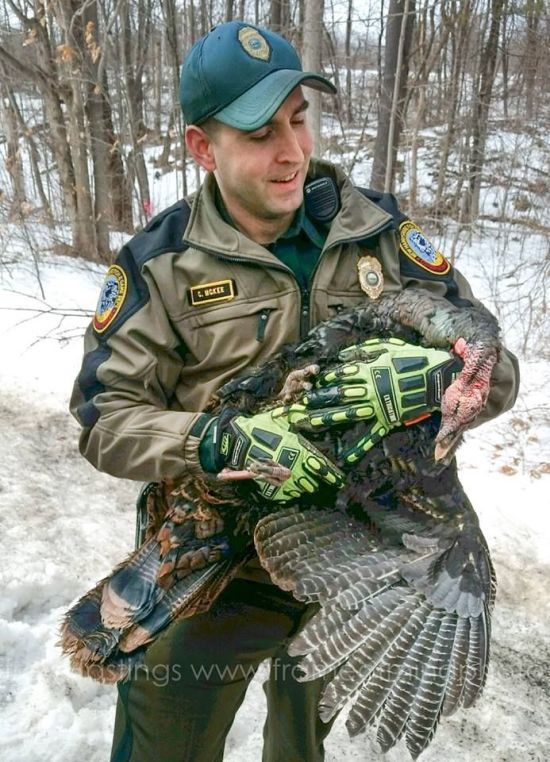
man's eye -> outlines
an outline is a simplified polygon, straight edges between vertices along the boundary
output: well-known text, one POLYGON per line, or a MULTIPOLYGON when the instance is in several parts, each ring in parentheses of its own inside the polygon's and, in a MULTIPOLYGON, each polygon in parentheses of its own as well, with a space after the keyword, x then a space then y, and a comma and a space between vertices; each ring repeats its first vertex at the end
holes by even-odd
POLYGON ((253 133, 249 136, 251 140, 256 141, 260 141, 264 140, 268 138, 270 134, 270 131, 264 131, 266 132, 257 133, 253 133))

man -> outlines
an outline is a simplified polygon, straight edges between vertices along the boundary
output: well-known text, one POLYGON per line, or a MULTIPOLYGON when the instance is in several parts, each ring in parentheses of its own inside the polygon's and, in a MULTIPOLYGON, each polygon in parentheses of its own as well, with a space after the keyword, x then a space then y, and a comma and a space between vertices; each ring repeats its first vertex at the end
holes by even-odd
MULTIPOLYGON (((311 160, 312 138, 306 119, 307 102, 303 86, 333 93, 334 87, 320 75, 303 71, 294 49, 279 35, 236 21, 217 27, 195 45, 183 65, 180 91, 188 151, 208 174, 197 194, 165 211, 124 247, 109 272, 86 343, 86 356, 73 394, 72 409, 82 426, 81 451, 97 468, 121 477, 153 482, 250 465, 256 450, 278 453, 286 443, 297 453, 289 480, 280 488, 260 484, 265 496, 282 502, 327 483, 337 485, 341 472, 293 432, 286 418, 235 416, 224 422, 202 412, 214 391, 244 368, 263 362, 285 344, 302 338, 313 325, 347 307, 391 290, 420 285, 461 305, 474 301, 467 282, 399 211, 391 197, 357 190, 335 166, 311 160)), ((257 564, 252 563, 224 591, 210 612, 172 625, 148 650, 145 669, 120 685, 112 760, 142 762, 147 760, 209 762, 222 759, 225 738, 255 669, 266 658, 273 659, 267 688, 268 716, 264 731, 264 761, 311 762, 323 759, 323 741, 329 730, 316 716, 321 683, 299 684, 284 645, 309 615, 303 606, 271 584, 257 564)), ((483 418, 493 417, 513 404, 517 388, 517 369, 513 356, 504 353, 493 374, 491 394, 483 418)), ((414 348, 423 359, 426 390, 431 382, 428 371, 448 366, 449 354, 414 348)), ((378 439, 389 429, 381 413, 371 412, 378 439)))

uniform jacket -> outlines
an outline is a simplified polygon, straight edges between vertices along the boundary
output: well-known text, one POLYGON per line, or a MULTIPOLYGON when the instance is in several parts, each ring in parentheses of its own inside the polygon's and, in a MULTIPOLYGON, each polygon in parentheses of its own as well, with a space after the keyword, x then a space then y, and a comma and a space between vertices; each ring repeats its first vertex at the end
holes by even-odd
MULTIPOLYGON (((395 291, 411 286, 423 286, 458 305, 476 302, 465 278, 438 255, 439 269, 415 261, 400 248, 399 226, 407 222, 390 195, 360 192, 334 166, 318 162, 311 164, 310 177, 332 175, 340 187, 341 209, 333 220, 308 293, 301 291, 292 272, 264 247, 252 241, 221 219, 215 204, 215 179, 209 175, 200 190, 188 200, 191 215, 181 201, 161 214, 123 247, 114 266, 110 268, 94 321, 86 333, 83 365, 72 392, 71 410, 82 426, 80 451, 98 469, 120 477, 144 481, 177 479, 190 470, 199 472, 198 438, 190 432, 212 394, 224 383, 248 366, 260 364, 288 342, 296 342, 315 324, 367 298, 359 284, 357 266, 359 258, 369 253, 381 262, 385 291, 395 291)), ((494 370, 489 404, 478 422, 493 417, 512 406, 518 389, 517 361, 506 351, 494 370)))

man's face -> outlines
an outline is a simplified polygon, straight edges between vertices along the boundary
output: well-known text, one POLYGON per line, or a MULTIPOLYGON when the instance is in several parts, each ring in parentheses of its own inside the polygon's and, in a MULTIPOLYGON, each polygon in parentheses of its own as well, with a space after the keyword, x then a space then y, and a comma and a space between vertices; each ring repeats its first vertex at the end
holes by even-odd
POLYGON ((303 188, 313 144, 312 134, 306 120, 307 103, 299 86, 289 96, 268 124, 253 132, 243 132, 222 124, 214 130, 211 141, 211 149, 215 166, 214 172, 225 203, 229 212, 237 222, 245 223, 252 218, 266 222, 289 222, 303 201, 303 188))

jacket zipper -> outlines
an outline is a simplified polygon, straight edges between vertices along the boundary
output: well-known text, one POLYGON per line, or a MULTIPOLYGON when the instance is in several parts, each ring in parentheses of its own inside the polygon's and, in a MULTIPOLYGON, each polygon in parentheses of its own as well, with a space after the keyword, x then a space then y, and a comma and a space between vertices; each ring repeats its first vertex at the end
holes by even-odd
POLYGON ((300 341, 304 340, 310 329, 310 292, 306 290, 302 290, 301 293, 300 318, 300 341))

